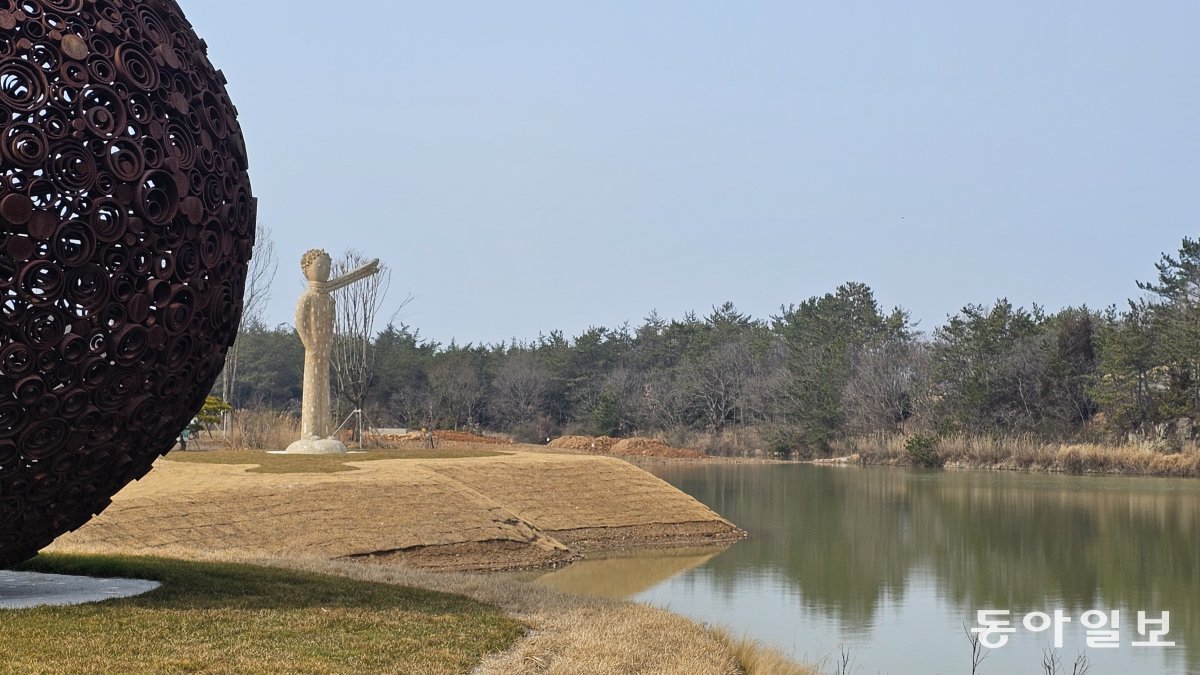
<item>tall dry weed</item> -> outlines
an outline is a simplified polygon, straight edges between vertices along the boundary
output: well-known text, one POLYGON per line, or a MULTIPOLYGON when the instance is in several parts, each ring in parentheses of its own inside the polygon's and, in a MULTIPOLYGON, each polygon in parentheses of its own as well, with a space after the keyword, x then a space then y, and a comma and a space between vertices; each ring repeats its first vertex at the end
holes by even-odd
POLYGON ((300 420, 294 416, 287 413, 270 410, 236 410, 232 415, 229 431, 224 440, 224 444, 228 449, 241 450, 283 450, 300 437, 300 420))
MULTIPOLYGON (((936 438, 936 452, 946 466, 1076 473, 1200 477, 1200 449, 1195 442, 1185 443, 1180 451, 1174 452, 1160 444, 1145 441, 1123 444, 1046 442, 1028 434, 1005 436, 983 436, 955 435, 936 438)), ((856 455, 862 464, 910 466, 914 459, 906 449, 907 435, 893 434, 843 439, 832 444, 836 453, 843 456, 856 455)))
POLYGON ((748 638, 737 639, 722 630, 721 635, 725 642, 729 644, 746 675, 820 675, 817 670, 797 662, 779 650, 748 638))

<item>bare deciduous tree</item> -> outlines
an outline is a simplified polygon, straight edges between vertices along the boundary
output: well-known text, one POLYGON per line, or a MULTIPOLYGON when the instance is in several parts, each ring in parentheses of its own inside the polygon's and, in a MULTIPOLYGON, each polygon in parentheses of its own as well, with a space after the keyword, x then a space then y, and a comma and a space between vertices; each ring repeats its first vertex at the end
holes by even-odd
MULTIPOLYGON (((334 342, 331 361, 334 389, 339 399, 350 405, 352 410, 364 410, 369 390, 374 379, 375 351, 372 346, 377 318, 385 301, 391 279, 391 269, 381 263, 379 273, 336 291, 336 310, 334 326, 334 342)), ((335 278, 371 262, 357 250, 349 249, 334 263, 331 276, 335 278)), ((406 298, 388 319, 389 323, 412 298, 406 298)))
POLYGON ((646 377, 642 390, 642 400, 654 429, 681 429, 688 426, 688 403, 685 388, 681 383, 680 368, 673 368, 655 370, 646 377))
MULTIPOLYGON (((262 322, 263 312, 271 297, 272 286, 277 272, 278 264, 275 246, 270 227, 259 225, 257 229, 256 242, 247 273, 244 295, 243 310, 238 329, 239 338, 244 334, 247 328, 262 322)), ((221 398, 236 407, 236 386, 240 353, 239 340, 230 347, 227 353, 226 363, 221 376, 221 398)))
POLYGON ((789 394, 790 375, 787 366, 789 349, 783 341, 775 341, 766 350, 756 364, 756 373, 743 384, 742 405, 742 416, 748 423, 772 423, 782 416, 789 394))
POLYGON ((645 390, 647 379, 646 375, 631 368, 622 366, 615 369, 604 378, 601 387, 602 393, 610 397, 617 403, 618 431, 623 434, 639 428, 645 428, 651 416, 645 398, 641 395, 645 390))
POLYGON ((722 345, 699 359, 685 365, 683 371, 683 378, 688 400, 698 416, 703 420, 708 431, 715 433, 722 431, 729 424, 741 421, 741 406, 746 381, 753 375, 753 363, 748 346, 743 340, 722 345))
POLYGON ((386 416, 391 420, 409 428, 420 427, 426 420, 432 406, 433 394, 427 383, 407 385, 393 392, 384 403, 386 416))
POLYGON ((484 400, 486 382, 472 354, 466 351, 457 351, 448 354, 429 370, 429 380, 438 404, 453 421, 454 429, 458 430, 461 424, 472 424, 477 420, 478 414, 484 400))
POLYGON ((854 356, 851 376, 842 392, 842 403, 845 411, 847 429, 853 433, 864 434, 883 432, 894 434, 907 419, 926 412, 930 403, 929 370, 929 355, 925 345, 913 341, 891 341, 859 350, 854 356))
POLYGON ((531 421, 543 412, 545 397, 551 383, 550 375, 533 354, 526 352, 520 352, 509 357, 500 368, 493 382, 490 399, 497 414, 513 427, 531 421))

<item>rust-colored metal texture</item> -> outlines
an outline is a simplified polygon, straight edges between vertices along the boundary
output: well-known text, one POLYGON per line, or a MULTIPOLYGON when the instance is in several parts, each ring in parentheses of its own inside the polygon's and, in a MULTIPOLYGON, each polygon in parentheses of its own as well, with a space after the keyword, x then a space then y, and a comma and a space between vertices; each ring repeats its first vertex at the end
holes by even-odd
POLYGON ((256 220, 243 138, 221 74, 209 63, 205 47, 173 0, 0 0, 0 569, 20 562, 104 509, 118 490, 146 473, 203 404, 236 334, 256 220))

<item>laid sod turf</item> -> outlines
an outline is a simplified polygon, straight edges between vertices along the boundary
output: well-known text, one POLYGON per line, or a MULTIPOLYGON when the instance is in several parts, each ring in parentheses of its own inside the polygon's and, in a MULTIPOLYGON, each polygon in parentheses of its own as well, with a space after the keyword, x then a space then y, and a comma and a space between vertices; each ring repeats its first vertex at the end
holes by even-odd
POLYGON ((0 611, 0 670, 21 673, 167 672, 240 673, 459 673, 468 671, 487 654, 507 649, 523 635, 525 626, 487 605, 455 595, 322 575, 243 565, 200 563, 154 558, 43 555, 23 566, 26 571, 106 577, 130 577, 161 581, 162 587, 144 596, 75 607, 0 611))
POLYGON ((499 456, 507 453, 473 449, 390 449, 369 451, 361 454, 337 455, 277 455, 259 451, 230 451, 174 452, 166 457, 171 461, 211 464, 240 465, 250 464, 257 465, 250 473, 288 474, 293 473, 338 473, 358 470, 346 463, 387 460, 450 459, 487 457, 499 456))

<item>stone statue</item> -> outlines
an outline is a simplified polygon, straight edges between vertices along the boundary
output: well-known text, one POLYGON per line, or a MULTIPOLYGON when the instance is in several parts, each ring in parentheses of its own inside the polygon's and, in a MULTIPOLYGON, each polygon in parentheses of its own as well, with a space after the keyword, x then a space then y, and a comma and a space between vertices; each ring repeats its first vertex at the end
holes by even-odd
POLYGON ((298 301, 296 313, 296 329, 305 348, 302 406, 301 439, 287 448, 288 454, 339 454, 347 452, 346 446, 331 437, 333 431, 330 409, 330 370, 335 304, 331 293, 379 272, 379 259, 375 260, 336 279, 330 280, 331 258, 325 251, 314 248, 303 255, 300 265, 309 283, 307 288, 298 301))

